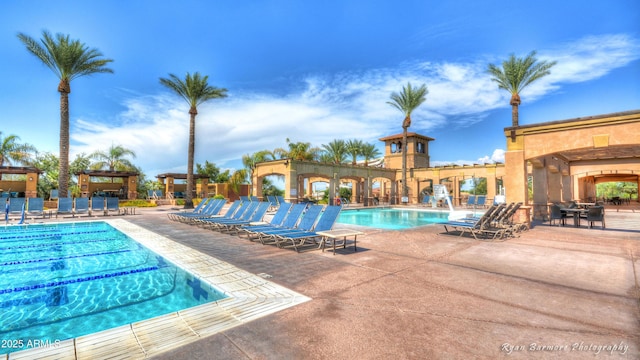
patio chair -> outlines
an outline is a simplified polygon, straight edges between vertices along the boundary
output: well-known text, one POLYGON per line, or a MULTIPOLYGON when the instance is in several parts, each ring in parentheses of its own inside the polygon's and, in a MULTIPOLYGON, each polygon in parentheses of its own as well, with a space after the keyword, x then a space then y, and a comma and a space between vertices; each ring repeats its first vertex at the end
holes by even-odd
POLYGON ((276 198, 279 204, 285 203, 286 202, 283 196, 276 196, 276 198))
POLYGON ((276 197, 271 195, 267 195, 267 200, 270 204, 270 206, 269 210, 274 211, 278 208, 278 204, 279 205, 276 197))
POLYGON ((64 215, 65 214, 69 214, 73 216, 73 199, 71 198, 65 197, 61 197, 59 198, 58 199, 58 203, 56 213, 56 219, 60 214, 64 215))
POLYGON ((601 222, 601 228, 604 229, 605 227, 605 211, 603 206, 593 206, 588 209, 586 219, 589 224, 589 228, 592 228, 594 222, 601 222))
POLYGON ((518 210, 522 205, 522 203, 511 203, 499 214, 495 218, 488 226, 480 230, 486 239, 491 234, 493 234, 493 239, 506 237, 507 236, 512 236, 524 229, 529 229, 526 225, 514 223, 513 221, 513 217, 518 210))
POLYGON ((468 208, 475 208, 476 202, 476 196, 474 195, 469 195, 466 206, 468 208))
POLYGON ((11 197, 10 199, 9 206, 9 215, 20 215, 23 213, 24 207, 26 203, 26 199, 24 198, 11 197))
POLYGON ((482 231, 488 229, 491 224, 503 211, 506 206, 505 204, 500 204, 498 205, 492 205, 482 216, 478 218, 462 219, 443 223, 446 232, 450 233, 449 227, 454 231, 459 231, 461 236, 468 231, 477 241, 479 234, 483 234, 482 231))
POLYGON ((251 215, 247 217, 247 216, 238 220, 234 220, 222 221, 217 223, 217 229, 221 231, 230 233, 235 232, 236 236, 237 235, 241 226, 253 223, 261 222, 270 206, 270 203, 266 202, 258 202, 257 206, 251 215))
POLYGON ((474 206, 474 208, 484 208, 485 206, 486 200, 486 196, 484 195, 480 195, 476 197, 476 202, 474 206))
POLYGON ((250 238, 249 234, 258 232, 262 230, 271 229, 275 227, 280 227, 285 219, 292 205, 291 203, 284 203, 279 206, 276 212, 268 223, 264 222, 252 222, 241 227, 237 229, 238 235, 245 234, 250 238))
POLYGON ((177 221, 177 216, 179 216, 189 214, 200 214, 204 209, 213 205, 215 201, 215 200, 206 198, 208 199, 203 199, 193 210, 189 211, 185 211, 168 213, 167 215, 171 221, 172 220, 177 221))
POLYGON ((430 195, 426 195, 423 197, 422 204, 422 205, 429 206, 431 206, 432 197, 430 195))
POLYGON ((59 198, 59 194, 58 189, 52 189, 51 191, 50 189, 49 200, 50 201, 57 200, 59 198))
POLYGON ((190 223, 198 225, 198 226, 203 225, 207 225, 205 221, 217 218, 226 218, 231 219, 237 212, 239 216, 244 211, 248 205, 248 203, 239 200, 235 200, 223 215, 205 215, 190 217, 188 218, 190 223))
POLYGON ((282 222, 280 226, 274 226, 260 229, 260 230, 255 229, 251 232, 248 232, 248 236, 250 240, 253 240, 254 236, 264 245, 265 244, 265 239, 269 238, 273 233, 280 232, 284 230, 289 230, 295 228, 295 227, 307 206, 306 204, 294 204, 290 209, 285 218, 282 222))
POLYGON ((556 220, 558 220, 561 225, 564 226, 566 221, 566 213, 562 212, 562 208, 557 204, 552 204, 550 210, 549 226, 554 225, 556 220))
POLYGON ((256 196, 251 196, 250 199, 250 201, 254 202, 258 202, 260 201, 258 197, 256 196))
POLYGON ((29 198, 28 201, 27 214, 35 218, 35 216, 42 216, 43 219, 44 217, 44 199, 42 198, 29 198))
POLYGON ((223 229, 224 225, 223 224, 229 221, 247 221, 252 216, 259 204, 258 202, 252 202, 248 203, 242 203, 236 212, 229 217, 207 218, 199 219, 199 224, 210 229, 223 229))
POLYGON ((279 239, 278 246, 281 247, 293 247, 299 253, 299 247, 303 246, 307 241, 312 240, 316 244, 318 243, 315 241, 323 236, 317 232, 328 231, 332 229, 341 211, 341 206, 327 206, 320 216, 312 231, 305 231, 300 229, 278 234, 275 236, 279 239), (284 246, 287 242, 291 242, 291 246, 284 246))
POLYGON ((107 214, 111 212, 114 212, 119 215, 120 214, 119 203, 119 198, 115 197, 110 197, 106 198, 106 207, 105 214, 107 214))
POLYGON ((89 215, 89 198, 83 197, 79 197, 81 198, 75 198, 75 205, 74 209, 73 216, 81 214, 87 214, 88 217, 89 215))
POLYGON ((264 234, 262 244, 271 243, 276 244, 279 248, 281 239, 277 235, 285 235, 289 233, 300 231, 311 231, 313 228, 319 216, 323 209, 323 205, 310 205, 303 214, 298 224, 290 228, 280 229, 262 233, 264 234))
MULTIPOLYGON (((199 219, 206 218, 218 217, 220 212, 226 203, 226 200, 222 199, 214 199, 216 200, 211 200, 201 208, 200 212, 193 211, 189 212, 185 212, 173 213, 173 217, 169 217, 173 219, 173 220, 185 223, 195 224, 199 219)), ((235 201, 231 206, 229 210, 235 211, 240 203, 240 201, 235 201)))
POLYGON ((95 196, 91 198, 91 207, 90 216, 93 216, 94 211, 95 212, 102 212, 102 216, 106 215, 105 206, 105 198, 101 196, 95 196))
POLYGON ((241 196, 239 197, 242 202, 249 202, 251 201, 249 197, 247 196, 241 196))

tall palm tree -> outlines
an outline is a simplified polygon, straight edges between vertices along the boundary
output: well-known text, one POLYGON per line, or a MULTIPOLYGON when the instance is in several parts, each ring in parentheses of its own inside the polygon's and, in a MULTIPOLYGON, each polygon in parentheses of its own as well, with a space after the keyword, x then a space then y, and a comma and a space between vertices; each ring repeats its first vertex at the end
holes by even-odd
POLYGON ((378 157, 382 154, 380 152, 375 145, 376 144, 367 143, 363 143, 361 150, 361 154, 364 158, 364 166, 368 166, 369 159, 370 160, 378 157))
POLYGON ((121 145, 116 146, 112 145, 107 152, 97 151, 91 154, 90 158, 97 160, 90 167, 95 170, 107 168, 111 171, 117 170, 118 171, 129 171, 136 167, 125 157, 127 156, 136 157, 135 152, 125 148, 121 145))
POLYGON ((532 51, 529 55, 524 58, 518 58, 512 53, 508 60, 503 62, 501 68, 493 64, 489 64, 487 72, 492 75, 492 80, 498 83, 498 87, 507 91, 511 94, 510 104, 512 107, 512 126, 516 128, 519 124, 518 113, 518 107, 521 103, 519 93, 526 87, 533 82, 545 76, 550 74, 550 68, 554 66, 557 62, 538 61, 535 56, 537 51, 532 51))
POLYGON ((9 165, 13 165, 14 163, 29 164, 31 159, 31 154, 35 151, 35 147, 29 144, 24 143, 20 143, 17 141, 21 138, 16 135, 9 135, 3 138, 0 130, 0 166, 9 165))
POLYGON ((169 78, 160 78, 160 83, 173 91, 187 101, 190 107, 189 113, 190 117, 188 153, 187 176, 187 185, 184 208, 189 209, 193 208, 193 203, 192 194, 195 187, 193 174, 195 145, 195 118, 198 113, 197 106, 211 99, 222 98, 226 97, 227 89, 213 87, 208 84, 208 76, 202 76, 197 72, 192 75, 187 73, 184 81, 173 74, 169 74, 169 78))
POLYGON ((417 88, 413 88, 409 82, 407 86, 403 86, 402 93, 397 93, 393 92, 390 97, 392 101, 386 102, 401 111, 405 116, 402 125, 403 130, 402 153, 402 195, 403 199, 408 198, 408 187, 406 181, 406 165, 407 131, 411 124, 411 115, 413 111, 426 101, 426 95, 428 92, 426 85, 424 84, 417 88))
POLYGON ((26 47, 28 51, 38 58, 57 75, 60 81, 57 89, 60 94, 60 156, 58 181, 59 185, 59 193, 61 197, 67 196, 69 177, 69 95, 71 91, 70 83, 73 79, 83 76, 98 73, 113 73, 113 70, 106 66, 114 60, 103 58, 103 54, 95 48, 89 48, 78 40, 70 40, 69 35, 57 34, 53 37, 46 29, 40 42, 23 33, 19 33, 18 38, 26 47))
POLYGON ((336 139, 327 144, 323 144, 322 147, 328 156, 332 163, 336 164, 340 164, 344 163, 347 157, 347 152, 348 152, 345 140, 336 139))
POLYGON ((364 145, 363 141, 358 139, 351 139, 346 142, 346 148, 347 152, 351 155, 352 159, 352 165, 356 165, 357 163, 357 157, 361 155, 362 155, 362 148, 364 145))

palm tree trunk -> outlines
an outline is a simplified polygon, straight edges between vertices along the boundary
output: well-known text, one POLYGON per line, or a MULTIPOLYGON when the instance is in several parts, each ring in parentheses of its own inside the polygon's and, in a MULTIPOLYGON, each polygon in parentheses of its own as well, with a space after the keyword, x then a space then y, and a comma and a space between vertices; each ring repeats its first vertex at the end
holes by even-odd
POLYGON ((403 132, 402 155, 402 195, 403 199, 401 200, 404 200, 404 198, 408 197, 408 189, 406 181, 407 181, 406 177, 407 163, 407 153, 406 149, 407 143, 407 131, 408 127, 403 126, 403 132))
POLYGON ((519 122, 518 105, 516 104, 512 104, 512 127, 517 127, 519 126, 519 122))
POLYGON ((197 110, 195 108, 191 108, 190 113, 189 139, 188 148, 188 154, 187 177, 187 185, 185 197, 185 202, 184 209, 194 209, 192 195, 194 188, 194 178, 193 169, 194 163, 195 141, 195 119, 197 114, 197 110))
POLYGON ((59 87, 60 97, 60 139, 59 146, 60 148, 58 181, 59 197, 68 197, 69 167, 69 98, 68 100, 69 93, 68 88, 59 87))

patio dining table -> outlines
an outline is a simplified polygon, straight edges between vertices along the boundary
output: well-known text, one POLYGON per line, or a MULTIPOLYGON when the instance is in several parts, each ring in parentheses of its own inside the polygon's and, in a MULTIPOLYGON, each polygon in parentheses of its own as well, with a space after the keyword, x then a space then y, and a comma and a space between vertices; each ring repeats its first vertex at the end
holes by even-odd
POLYGON ((561 211, 568 214, 573 214, 574 224, 575 228, 580 226, 580 215, 582 214, 586 214, 588 211, 588 209, 582 208, 562 208, 561 211))

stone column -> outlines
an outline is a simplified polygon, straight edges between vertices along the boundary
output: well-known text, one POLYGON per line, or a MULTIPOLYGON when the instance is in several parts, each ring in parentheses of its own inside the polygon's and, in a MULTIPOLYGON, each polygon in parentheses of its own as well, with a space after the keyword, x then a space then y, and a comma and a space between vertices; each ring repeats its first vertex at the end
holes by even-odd
POLYGON ((138 194, 137 191, 137 176, 129 176, 127 182, 128 186, 126 187, 128 188, 127 199, 132 200, 137 199, 138 194))
MULTIPOLYGON (((567 201, 571 201, 573 198, 572 193, 573 195, 571 177, 569 174, 569 169, 565 168, 563 168, 561 172, 562 194, 562 201, 566 202, 567 201)), ((595 200, 595 196, 594 194, 594 198, 595 200)))
POLYGON ((494 201, 495 197, 497 193, 496 166, 492 167, 488 167, 486 170, 487 194, 486 203, 489 207, 494 201))
POLYGON ((372 195, 371 197, 372 191, 372 178, 368 177, 364 179, 363 188, 363 202, 364 206, 368 206, 373 205, 372 202, 372 195))
POLYGON ((298 194, 297 191, 298 187, 297 180, 297 173, 295 169, 290 169, 285 176, 285 193, 284 195, 285 201, 290 202, 295 199, 297 201, 298 194))
POLYGON ((534 212, 533 217, 537 220, 547 220, 549 211, 548 206, 549 201, 548 194, 548 182, 547 171, 544 165, 544 159, 540 159, 540 163, 534 162, 533 169, 533 208, 534 212))
POLYGON ((27 198, 33 198, 37 197, 37 191, 38 173, 34 172, 32 173, 27 173, 26 175, 25 196, 27 198))
MULTIPOLYGON (((165 189, 165 194, 170 194, 174 195, 174 178, 172 177, 168 177, 166 178, 165 189)), ((160 183, 163 183, 165 181, 161 178, 159 179, 160 183)))
MULTIPOLYGON (((89 190, 90 192, 89 186, 89 182, 90 178, 89 175, 85 174, 81 174, 78 176, 79 188, 80 186, 81 197, 89 197, 89 190)), ((65 197, 61 194, 60 195, 61 197, 65 197)))
POLYGON ((504 178, 505 193, 507 202, 521 202, 525 205, 528 204, 527 167, 524 157, 524 151, 522 147, 518 146, 519 142, 512 143, 509 137, 507 143, 508 150, 505 154, 505 173, 509 175, 504 178))
POLYGON ((548 171, 547 178, 548 176, 548 188, 549 202, 553 203, 557 203, 562 202, 562 190, 561 185, 562 187, 561 175, 556 167, 551 167, 547 169, 548 171))
POLYGON ((329 205, 337 205, 336 200, 335 202, 336 195, 336 191, 337 193, 339 185, 338 178, 338 174, 334 172, 334 176, 329 179, 329 183, 328 196, 329 197, 328 202, 329 205))
POLYGON ((398 186, 398 182, 396 181, 391 181, 390 183, 390 187, 389 204, 391 205, 395 205, 396 203, 397 198, 396 200, 398 186))

